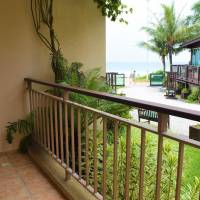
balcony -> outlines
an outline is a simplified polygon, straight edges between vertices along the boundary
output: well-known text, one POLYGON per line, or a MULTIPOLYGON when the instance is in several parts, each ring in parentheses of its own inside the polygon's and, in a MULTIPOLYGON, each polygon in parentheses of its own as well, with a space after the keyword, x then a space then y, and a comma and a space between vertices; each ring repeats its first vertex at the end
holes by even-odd
POLYGON ((18 153, 13 152, 11 153, 4 153, 0 155, 0 199, 5 200, 9 199, 28 200, 34 199, 40 200, 44 199, 53 200, 63 200, 65 199, 55 187, 49 180, 27 155, 23 155, 18 153))
MULTIPOLYGON (((165 146, 166 141, 170 140, 177 148, 176 155, 177 159, 174 170, 173 170, 175 181, 169 183, 173 185, 168 194, 170 199, 183 199, 183 179, 184 165, 192 167, 190 163, 185 163, 185 151, 189 146, 197 150, 200 148, 200 142, 192 140, 187 137, 172 133, 168 129, 168 119, 169 115, 193 120, 200 121, 200 112, 183 109, 145 101, 141 101, 125 97, 112 95, 105 93, 97 92, 33 79, 25 78, 28 88, 30 111, 33 113, 34 129, 32 136, 32 144, 29 149, 29 155, 34 161, 59 189, 66 198, 73 199, 127 199, 157 199, 155 200, 163 199, 163 173, 166 173, 165 156, 166 149, 165 146), (133 107, 148 109, 158 112, 158 126, 138 122, 131 119, 127 119, 86 106, 70 100, 69 97, 70 93, 75 93, 103 100, 124 104, 133 107), (153 160, 155 168, 150 169, 153 179, 155 188, 152 189, 153 193, 145 196, 148 188, 147 171, 147 159, 152 156, 155 158, 153 160), (50 89, 58 89, 63 92, 63 97, 53 95, 43 90, 39 89, 38 85, 50 89), (150 153, 148 147, 148 137, 155 137, 156 144, 154 147, 155 156, 150 153), (121 141, 120 130, 121 124, 124 127, 125 141, 121 141), (136 154, 132 152, 134 145, 133 136, 138 142, 136 154), (112 146, 108 145, 108 139, 112 139, 112 146), (123 163, 119 163, 121 155, 124 158, 123 163), (135 170, 135 176, 132 178, 132 170, 135 170), (109 154, 111 146, 114 153, 109 154), (138 162, 136 169, 133 162, 138 162), (107 127, 111 127, 109 131, 107 127)), ((29 172, 34 168, 32 162, 25 155, 25 159, 18 160, 19 155, 11 156, 2 159, 8 159, 13 163, 25 163, 24 168, 24 173, 27 171, 26 177, 32 179, 32 172, 29 177, 29 172)), ((55 192, 56 190, 50 186, 49 192, 55 193, 56 198, 62 199, 63 197, 55 192)), ((38 175, 41 176, 40 172, 33 174, 36 179, 38 175)), ((4 183, 2 178, 0 184, 4 183)), ((40 189, 39 185, 36 186, 40 189)))
POLYGON ((173 65, 173 71, 176 72, 177 72, 177 81, 190 84, 196 85, 200 85, 200 67, 196 66, 186 65, 173 65))

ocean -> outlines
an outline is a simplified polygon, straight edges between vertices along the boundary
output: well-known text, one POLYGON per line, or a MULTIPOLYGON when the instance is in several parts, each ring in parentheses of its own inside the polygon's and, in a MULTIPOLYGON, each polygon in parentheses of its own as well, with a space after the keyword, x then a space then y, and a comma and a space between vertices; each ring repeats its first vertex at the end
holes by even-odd
POLYGON ((158 70, 162 70, 162 66, 161 63, 157 63, 137 62, 107 62, 107 72, 114 72, 123 73, 127 75, 125 76, 129 76, 131 72, 133 72, 135 70, 137 76, 140 75, 145 75, 154 72, 158 70))

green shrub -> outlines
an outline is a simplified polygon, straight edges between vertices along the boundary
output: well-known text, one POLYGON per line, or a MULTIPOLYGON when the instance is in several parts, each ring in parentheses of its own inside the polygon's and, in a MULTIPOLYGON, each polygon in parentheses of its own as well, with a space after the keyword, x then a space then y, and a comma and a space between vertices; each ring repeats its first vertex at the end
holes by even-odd
POLYGON ((167 85, 167 76, 164 76, 163 81, 163 86, 166 87, 167 85))
POLYGON ((7 126, 6 127, 7 132, 7 136, 6 138, 8 143, 11 144, 13 141, 14 137, 16 133, 23 134, 23 136, 25 136, 30 135, 33 131, 33 115, 32 113, 30 114, 24 119, 19 119, 18 121, 14 122, 8 122, 7 126))
POLYGON ((188 184, 189 185, 184 186, 182 194, 182 198, 180 199, 185 200, 197 200, 199 199, 200 191, 200 178, 196 177, 195 177, 192 185, 188 184))
POLYGON ((19 145, 19 149, 20 153, 27 153, 28 149, 29 145, 30 147, 31 141, 31 135, 28 135, 24 136, 21 140, 19 145))
POLYGON ((183 84, 179 83, 177 85, 177 91, 176 89, 177 94, 181 94, 181 92, 183 88, 183 84))
POLYGON ((200 128, 200 124, 198 124, 194 126, 197 128, 200 128))
POLYGON ((158 70, 152 73, 156 74, 163 75, 164 75, 164 71, 162 70, 158 70))
MULTIPOLYGON (((177 147, 166 141, 163 148, 162 172, 161 189, 161 200, 174 200, 175 195, 176 183, 177 168, 178 158, 178 151, 177 147)), ((156 178, 157 162, 157 140, 152 136, 148 134, 146 138, 146 142, 145 146, 146 150, 145 156, 144 189, 144 200, 155 199, 156 178)), ((131 138, 130 174, 129 175, 130 179, 129 192, 130 196, 130 200, 138 200, 139 182, 140 160, 141 143, 138 134, 137 137, 131 138)), ((117 177, 118 199, 123 200, 124 196, 126 170, 126 137, 122 133, 118 140, 117 157, 117 177)), ((113 141, 107 143, 107 158, 106 156, 107 164, 107 199, 110 200, 112 199, 113 189, 113 166, 114 146, 113 141)), ((102 190, 102 177, 103 165, 102 142, 102 133, 99 132, 97 135, 97 146, 98 168, 98 190, 101 194, 102 190)), ((194 184, 183 185, 182 189, 184 192, 181 199, 186 200, 194 200, 197 195, 198 195, 200 186, 199 184, 200 178, 195 178, 194 184)), ((91 130, 90 135, 89 149, 90 171, 90 184, 93 185, 94 172, 93 157, 93 133, 91 130)), ((82 160, 85 160, 85 155, 83 154, 82 160)), ((85 163, 83 163, 83 168, 84 170, 85 163)), ((111 131, 109 135, 113 133, 111 131)))
POLYGON ((189 94, 190 92, 190 90, 189 89, 185 87, 185 89, 184 87, 181 91, 181 93, 189 94))
POLYGON ((195 87, 196 88, 193 88, 191 93, 188 97, 188 99, 187 97, 188 102, 194 103, 192 102, 198 102, 200 94, 200 89, 195 87))

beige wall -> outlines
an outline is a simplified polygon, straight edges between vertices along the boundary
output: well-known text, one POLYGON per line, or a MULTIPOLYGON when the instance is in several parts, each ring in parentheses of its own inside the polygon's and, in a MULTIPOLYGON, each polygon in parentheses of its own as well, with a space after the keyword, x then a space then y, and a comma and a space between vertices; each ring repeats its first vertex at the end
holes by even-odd
MULTIPOLYGON (((28 110, 25 86, 23 81, 24 77, 30 77, 48 80, 53 80, 53 74, 51 73, 49 52, 47 50, 38 39, 34 31, 30 11, 30 0, 7 0, 1 2, 0 11, 0 22, 1 26, 0 35, 0 116, 0 152, 10 150, 16 148, 17 141, 15 141, 13 145, 8 145, 5 139, 5 126, 8 121, 13 121, 26 115, 28 110)), ((105 73, 105 20, 97 9, 92 0, 56 0, 55 9, 55 25, 58 37, 60 41, 64 55, 68 58, 69 62, 78 61, 84 63, 84 70, 90 69, 96 67, 102 67, 102 72, 105 73)))

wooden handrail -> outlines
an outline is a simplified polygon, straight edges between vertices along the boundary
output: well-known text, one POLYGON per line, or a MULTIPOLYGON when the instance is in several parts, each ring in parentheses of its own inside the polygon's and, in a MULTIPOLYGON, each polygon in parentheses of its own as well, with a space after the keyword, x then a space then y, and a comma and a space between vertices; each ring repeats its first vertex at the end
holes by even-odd
POLYGON ((175 116, 193 120, 198 121, 200 121, 200 111, 198 111, 187 109, 179 108, 174 106, 166 105, 149 101, 141 100, 122 96, 118 96, 106 93, 90 90, 84 89, 77 87, 68 86, 56 83, 29 78, 24 79, 28 84, 33 83, 34 83, 43 85, 60 89, 89 96, 97 98, 115 102, 118 103, 133 107, 137 107, 155 111, 157 112, 175 116))
MULTIPOLYGON (((163 164, 164 150, 164 145, 165 139, 169 139, 175 142, 179 148, 177 155, 178 160, 177 165, 177 171, 175 176, 176 180, 176 186, 173 186, 176 200, 180 200, 181 196, 182 182, 184 163, 184 149, 186 145, 200 149, 200 142, 194 140, 190 140, 189 138, 168 132, 167 128, 168 114, 158 113, 158 127, 153 126, 124 118, 89 107, 69 100, 66 88, 65 96, 61 98, 51 95, 45 92, 37 91, 31 87, 32 81, 29 81, 30 110, 33 114, 34 118, 34 130, 32 136, 34 143, 38 144, 42 147, 64 168, 66 181, 72 176, 86 189, 92 193, 94 197, 100 200, 107 199, 108 196, 114 200, 119 198, 119 188, 123 190, 120 195, 123 195, 123 199, 128 200, 130 196, 128 188, 136 186, 138 184, 130 181, 130 172, 132 168, 132 146, 133 130, 137 129, 140 131, 141 145, 137 145, 139 149, 138 155, 140 159, 138 171, 139 173, 138 192, 138 196, 140 200, 144 198, 145 191, 144 188, 148 186, 145 180, 146 154, 146 147, 147 143, 146 136, 156 134, 156 139, 155 143, 158 150, 153 152, 157 154, 156 170, 155 191, 155 199, 160 199, 162 194, 162 179, 164 168, 163 164), (112 135, 113 132, 113 144, 112 142, 113 153, 108 156, 107 151, 108 146, 107 135, 112 135), (120 143, 119 127, 122 123, 124 127, 126 143, 120 143), (120 152, 124 152, 126 157, 124 165, 119 168, 118 161, 120 152), (124 180, 124 186, 119 185, 119 180, 118 169, 125 170, 124 177, 120 181, 124 180), (97 129, 97 120, 99 116, 104 124, 99 124, 97 129), (102 174, 102 189, 99 187, 100 173, 102 174), (108 191, 107 184, 112 182, 112 191, 108 191), (107 122, 112 123, 113 127, 108 130, 107 122), (109 168, 107 160, 112 163, 111 172, 109 168), (98 150, 104 153, 99 158, 98 150), (127 144, 123 151, 121 144, 127 144), (100 130, 102 134, 97 135, 100 130), (90 158, 93 154, 93 159, 90 158), (93 168, 91 165, 93 162, 93 168)), ((118 97, 112 95, 114 99, 118 97)), ((90 93, 96 93, 91 90, 90 93)), ((138 180, 137 176, 135 180, 138 180)))

